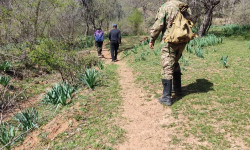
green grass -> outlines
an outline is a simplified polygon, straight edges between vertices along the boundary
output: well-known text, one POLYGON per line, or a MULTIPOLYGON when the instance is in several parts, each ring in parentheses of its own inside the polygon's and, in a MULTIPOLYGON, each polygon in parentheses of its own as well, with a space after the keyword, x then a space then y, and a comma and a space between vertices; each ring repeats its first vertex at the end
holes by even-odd
POLYGON ((124 131, 115 124, 115 119, 119 113, 118 109, 121 104, 121 97, 119 94, 121 88, 118 82, 117 65, 107 65, 101 74, 103 79, 101 85, 101 86, 96 87, 95 91, 91 92, 87 95, 79 95, 75 102, 79 102, 80 109, 75 112, 71 112, 74 114, 74 118, 78 121, 79 125, 73 129, 60 134, 55 140, 50 143, 52 149, 64 149, 62 148, 71 149, 113 149, 112 147, 118 142, 122 139, 124 131), (75 136, 70 136, 73 132, 75 136))
MULTIPOLYGON (((250 147, 249 138, 249 132, 248 128, 250 116, 249 112, 250 104, 249 98, 250 82, 249 74, 250 54, 247 46, 249 42, 243 38, 240 37, 236 38, 225 38, 222 44, 213 46, 203 47, 204 60, 191 53, 184 52, 183 57, 180 61, 183 75, 182 77, 184 96, 174 98, 177 100, 171 108, 173 112, 172 115, 178 120, 179 116, 183 116, 187 119, 175 126, 176 128, 173 134, 173 144, 190 147, 201 149, 207 148, 210 149, 228 149, 233 147, 233 143, 240 148, 250 147), (185 143, 183 139, 191 136, 202 144, 194 143, 185 143), (221 56, 227 56, 231 59, 227 63, 227 68, 223 67, 221 60, 221 56), (208 143, 207 145, 202 145, 203 142, 208 143), (242 147, 242 142, 244 147, 242 147)), ((128 63, 133 69, 136 75, 136 82, 144 88, 148 94, 155 97, 154 101, 161 96, 162 87, 161 82, 161 74, 160 55, 152 50, 145 58, 144 60, 136 61, 136 58, 142 53, 149 51, 146 45, 145 47, 138 48, 137 54, 128 55, 126 59, 128 63)), ((159 46, 159 44, 155 46, 155 51, 157 51, 159 46)))

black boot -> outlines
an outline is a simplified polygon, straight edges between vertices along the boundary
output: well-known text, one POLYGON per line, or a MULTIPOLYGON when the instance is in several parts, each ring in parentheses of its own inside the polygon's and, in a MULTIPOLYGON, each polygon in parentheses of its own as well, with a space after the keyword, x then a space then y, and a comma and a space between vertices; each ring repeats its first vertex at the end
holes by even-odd
POLYGON ((172 80, 168 80, 162 79, 163 89, 163 94, 162 98, 159 99, 159 101, 162 105, 163 104, 170 106, 172 105, 171 95, 172 85, 172 80))
POLYGON ((181 95, 182 91, 181 86, 181 72, 174 72, 173 75, 173 91, 172 92, 176 94, 174 95, 181 95))

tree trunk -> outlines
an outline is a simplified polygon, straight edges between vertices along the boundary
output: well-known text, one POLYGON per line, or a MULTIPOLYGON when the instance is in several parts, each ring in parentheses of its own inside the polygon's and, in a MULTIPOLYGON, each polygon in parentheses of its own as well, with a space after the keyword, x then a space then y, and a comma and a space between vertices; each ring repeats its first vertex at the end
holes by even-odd
POLYGON ((89 25, 87 21, 86 24, 85 36, 88 36, 89 34, 89 25))
POLYGON ((205 12, 204 17, 202 23, 198 32, 198 34, 200 37, 205 35, 210 27, 212 23, 213 12, 215 7, 220 3, 220 0, 200 0, 201 4, 202 4, 204 9, 205 9, 205 12))

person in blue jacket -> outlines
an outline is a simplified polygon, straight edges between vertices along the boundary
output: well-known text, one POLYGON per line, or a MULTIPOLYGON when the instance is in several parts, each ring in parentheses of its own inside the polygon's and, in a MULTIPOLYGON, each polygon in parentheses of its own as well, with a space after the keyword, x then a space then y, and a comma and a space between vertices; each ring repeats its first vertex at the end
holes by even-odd
POLYGON ((103 43, 104 39, 104 33, 100 27, 98 28, 97 28, 96 32, 94 34, 95 40, 95 44, 97 49, 98 55, 99 58, 103 57, 102 52, 103 43))

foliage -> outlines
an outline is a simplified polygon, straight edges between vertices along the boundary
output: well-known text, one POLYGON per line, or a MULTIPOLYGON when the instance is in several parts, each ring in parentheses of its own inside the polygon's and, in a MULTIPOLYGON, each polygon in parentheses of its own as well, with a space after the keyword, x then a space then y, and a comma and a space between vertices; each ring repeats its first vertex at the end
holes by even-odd
POLYGON ((80 59, 82 59, 82 66, 83 64, 86 68, 90 68, 96 65, 97 65, 98 61, 99 63, 99 58, 95 55, 89 54, 91 55, 84 56, 80 59))
POLYGON ((100 70, 103 70, 104 68, 104 66, 105 62, 100 60, 100 61, 97 62, 97 65, 100 70))
POLYGON ((0 126, 0 141, 2 145, 7 145, 6 148, 8 150, 12 149, 11 148, 11 143, 13 139, 14 139, 16 135, 16 131, 17 131, 15 127, 11 126, 10 125, 6 123, 2 123, 0 126))
POLYGON ((59 42, 51 39, 47 39, 46 38, 42 39, 41 38, 38 42, 37 40, 35 47, 34 45, 34 50, 32 50, 29 54, 29 59, 30 59, 32 63, 42 66, 44 66, 51 70, 52 70, 60 66, 64 60, 62 54, 65 53, 63 49, 62 51, 62 44, 59 42))
POLYGON ((3 62, 0 64, 0 71, 4 71, 4 72, 8 71, 11 67, 11 63, 7 61, 3 62))
POLYGON ((79 36, 76 40, 74 44, 74 48, 77 50, 81 50, 85 48, 88 48, 94 46, 94 37, 92 36, 79 36))
POLYGON ((70 84, 64 82, 60 84, 56 84, 55 87, 54 85, 50 91, 48 91, 42 100, 43 103, 56 105, 60 104, 64 106, 67 105, 67 99, 72 98, 72 94, 76 91, 76 87, 70 85, 70 84))
POLYGON ((138 46, 136 44, 133 49, 131 51, 135 54, 137 54, 138 46))
POLYGON ((196 38, 188 43, 186 47, 187 52, 191 53, 195 53, 198 57, 203 58, 204 58, 204 56, 202 50, 203 47, 212 46, 212 45, 221 44, 223 42, 223 38, 219 37, 216 37, 216 36, 212 34, 213 35, 208 35, 200 38, 196 38))
POLYGON ((195 51, 196 56, 201 57, 199 58, 204 58, 203 52, 201 47, 198 47, 195 51))
POLYGON ((10 79, 10 77, 6 76, 1 76, 0 74, 0 84, 6 87, 9 83, 10 79))
POLYGON ((93 68, 89 68, 91 69, 85 69, 85 71, 84 75, 80 75, 80 80, 84 82, 87 86, 93 90, 96 85, 98 77, 99 77, 99 72, 93 68))
POLYGON ((143 16, 141 12, 137 9, 135 9, 130 15, 129 17, 128 15, 128 20, 131 24, 134 29, 134 31, 137 35, 138 34, 140 25, 143 23, 143 16))
POLYGON ((15 115, 15 119, 19 122, 21 127, 23 131, 27 131, 33 128, 37 128, 38 127, 37 122, 38 124, 38 113, 35 108, 32 108, 28 109, 22 112, 15 115))
POLYGON ((227 67, 228 57, 229 56, 222 56, 221 59, 222 63, 224 67, 227 67))
POLYGON ((248 34, 250 29, 250 25, 241 25, 233 24, 231 25, 226 25, 223 27, 223 31, 225 36, 240 35, 246 35, 248 34))

